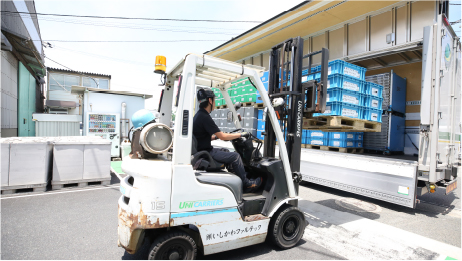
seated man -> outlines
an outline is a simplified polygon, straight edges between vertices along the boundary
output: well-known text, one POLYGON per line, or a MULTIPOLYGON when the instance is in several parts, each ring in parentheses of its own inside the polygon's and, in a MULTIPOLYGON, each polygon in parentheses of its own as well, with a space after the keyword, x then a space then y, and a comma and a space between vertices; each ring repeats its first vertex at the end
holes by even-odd
POLYGON ((242 137, 248 137, 251 135, 247 132, 239 133, 222 133, 209 114, 210 114, 215 105, 215 96, 212 90, 207 90, 200 88, 197 93, 197 99, 200 104, 200 108, 194 117, 193 124, 193 134, 196 138, 197 142, 197 151, 208 151, 212 157, 217 161, 224 163, 228 166, 230 166, 234 173, 241 178, 244 185, 244 192, 251 192, 256 190, 263 183, 260 177, 252 180, 248 179, 244 167, 241 157, 237 152, 231 152, 213 148, 211 145, 211 140, 220 139, 225 141, 232 140, 242 137))

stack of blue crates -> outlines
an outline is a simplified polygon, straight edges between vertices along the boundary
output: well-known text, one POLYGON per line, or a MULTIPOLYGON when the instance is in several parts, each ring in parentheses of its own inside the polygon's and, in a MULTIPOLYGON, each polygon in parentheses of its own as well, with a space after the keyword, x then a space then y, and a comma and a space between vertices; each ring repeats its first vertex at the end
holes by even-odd
MULTIPOLYGON (((261 76, 261 80, 267 92, 268 90, 269 73, 267 70, 265 73, 264 71, 262 78, 261 76)), ((259 91, 256 91, 256 103, 263 103, 259 91)))
MULTIPOLYGON (((372 121, 381 122, 381 116, 382 112, 381 108, 383 100, 382 95, 383 86, 365 81, 365 75, 366 69, 340 60, 329 61, 326 105, 326 109, 324 113, 317 113, 312 116, 343 116, 372 121)), ((315 79, 320 80, 321 74, 321 67, 317 66, 312 70, 316 72, 315 79)), ((302 78, 302 81, 307 81, 309 78, 302 78)))
POLYGON ((264 112, 263 109, 259 109, 258 111, 257 118, 258 123, 257 132, 257 138, 258 138, 262 140, 264 139, 264 136, 262 134, 265 130, 265 119, 263 117, 264 112))
POLYGON ((363 133, 361 132, 330 132, 329 135, 329 146, 333 147, 352 148, 359 148, 363 147, 363 133))

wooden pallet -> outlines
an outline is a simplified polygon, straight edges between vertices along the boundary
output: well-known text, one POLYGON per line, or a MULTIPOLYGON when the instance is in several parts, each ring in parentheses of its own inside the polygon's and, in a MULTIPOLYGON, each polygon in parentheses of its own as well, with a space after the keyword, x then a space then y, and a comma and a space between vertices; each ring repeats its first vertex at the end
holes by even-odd
POLYGON ((262 103, 255 103, 254 102, 253 107, 256 108, 260 109, 265 108, 264 104, 262 103))
POLYGON ((45 192, 46 190, 47 183, 42 183, 38 184, 27 185, 7 186, 2 186, 1 189, 1 194, 3 195, 19 193, 34 192, 45 192))
POLYGON ((381 123, 352 118, 341 116, 321 116, 308 119, 304 118, 303 123, 303 129, 316 130, 336 132, 381 132, 381 123))
POLYGON ((222 105, 220 106, 216 106, 216 109, 226 109, 227 107, 227 105, 222 105))
POLYGON ((52 190, 57 190, 65 188, 73 188, 75 187, 80 188, 92 185, 110 185, 111 177, 107 177, 109 178, 86 179, 78 180, 54 181, 51 181, 52 186, 52 190))
POLYGON ((345 153, 363 153, 365 149, 361 148, 348 148, 338 147, 326 146, 312 145, 308 144, 304 144, 304 147, 308 149, 316 149, 326 151, 333 151, 345 153))
POLYGON ((257 103, 253 102, 245 102, 241 103, 242 105, 242 107, 255 107, 253 106, 257 103))

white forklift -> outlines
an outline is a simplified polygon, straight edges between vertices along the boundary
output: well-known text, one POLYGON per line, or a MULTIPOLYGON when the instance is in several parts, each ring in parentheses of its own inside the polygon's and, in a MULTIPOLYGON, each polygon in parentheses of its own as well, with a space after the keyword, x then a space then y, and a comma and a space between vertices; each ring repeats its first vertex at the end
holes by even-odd
POLYGON ((328 53, 326 49, 303 56, 303 39, 296 37, 273 47, 270 63, 270 84, 267 92, 260 78, 265 68, 249 65, 244 65, 204 55, 189 54, 164 76, 165 85, 161 97, 160 118, 155 120, 148 117, 146 124, 134 131, 131 154, 123 161, 122 168, 127 175, 121 182, 120 189, 122 195, 118 202, 118 245, 131 254, 135 254, 147 237, 152 243, 148 259, 195 259, 198 251, 207 255, 261 243, 268 239, 282 249, 294 247, 300 240, 308 223, 304 215, 298 208, 298 184, 301 180, 300 163, 302 117, 304 113, 321 112, 325 109, 325 101, 328 53), (197 152, 192 130, 197 87, 205 88, 212 87, 219 88, 230 111, 227 118, 235 123, 236 131, 241 131, 240 118, 233 105, 227 91, 232 81, 248 77, 260 94, 264 105, 267 109, 266 118, 265 146, 263 156, 259 150, 263 142, 255 137, 235 139, 231 142, 243 160, 246 171, 251 175, 263 176, 264 183, 256 193, 244 193, 241 178, 224 170, 223 164, 212 159, 206 150, 197 152), (308 57, 311 65, 311 56, 322 53, 322 61, 326 70, 322 72, 321 82, 311 81, 301 84, 302 60, 308 57), (179 82, 176 100, 177 112, 174 132, 169 128, 175 81, 179 82), (275 157, 276 140, 285 142, 278 142, 279 155, 275 157), (195 164, 199 158, 203 159, 201 164, 195 164), (280 131, 283 123, 285 132, 280 131))

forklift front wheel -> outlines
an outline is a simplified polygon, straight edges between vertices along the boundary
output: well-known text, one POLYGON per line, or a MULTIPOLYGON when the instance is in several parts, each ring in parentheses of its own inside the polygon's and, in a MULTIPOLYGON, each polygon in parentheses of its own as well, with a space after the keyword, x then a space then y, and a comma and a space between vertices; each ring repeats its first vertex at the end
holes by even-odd
POLYGON ((196 259, 197 251, 197 247, 195 241, 187 233, 180 231, 170 231, 165 234, 160 236, 155 239, 151 246, 149 256, 149 260, 187 260, 191 260, 196 259))
POLYGON ((268 232, 268 236, 271 242, 272 242, 282 249, 288 249, 294 247, 299 241, 303 236, 306 225, 304 214, 296 207, 285 205, 272 218, 270 223, 268 232))

